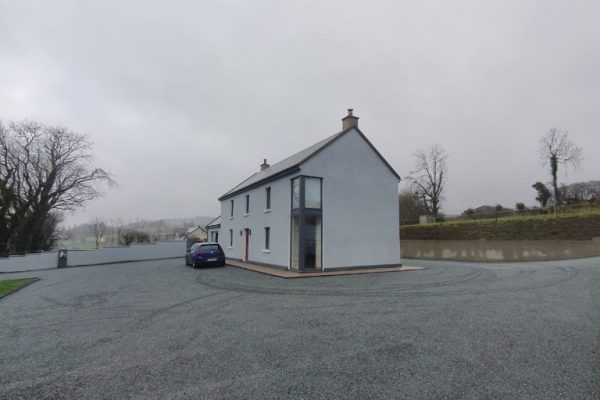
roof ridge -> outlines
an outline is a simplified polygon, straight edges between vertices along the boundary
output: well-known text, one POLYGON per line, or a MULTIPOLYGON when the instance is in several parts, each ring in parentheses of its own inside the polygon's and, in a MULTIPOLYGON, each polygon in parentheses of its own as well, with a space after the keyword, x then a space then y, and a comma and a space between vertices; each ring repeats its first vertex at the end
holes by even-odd
POLYGON ((283 159, 263 170, 256 172, 235 186, 220 197, 219 201, 230 195, 246 187, 248 187, 270 177, 299 165, 310 158, 314 154, 331 142, 337 137, 353 129, 353 127, 350 127, 327 137, 283 159), (259 180, 250 184, 246 184, 255 177, 259 180), (290 164, 290 165, 286 167, 286 162, 290 164), (299 158, 298 160, 294 160, 294 158, 299 158), (302 155, 302 159, 298 157, 302 155))

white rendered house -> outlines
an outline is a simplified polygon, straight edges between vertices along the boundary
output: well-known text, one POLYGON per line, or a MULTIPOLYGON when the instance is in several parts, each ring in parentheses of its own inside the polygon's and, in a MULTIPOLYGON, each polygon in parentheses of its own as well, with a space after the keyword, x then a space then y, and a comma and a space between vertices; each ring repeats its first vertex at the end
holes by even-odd
POLYGON ((217 236, 227 258, 295 271, 304 271, 391 266, 400 266, 398 190, 399 176, 358 128, 358 119, 349 108, 347 116, 343 118, 343 130, 273 165, 262 164, 260 170, 220 197, 221 207, 217 236))

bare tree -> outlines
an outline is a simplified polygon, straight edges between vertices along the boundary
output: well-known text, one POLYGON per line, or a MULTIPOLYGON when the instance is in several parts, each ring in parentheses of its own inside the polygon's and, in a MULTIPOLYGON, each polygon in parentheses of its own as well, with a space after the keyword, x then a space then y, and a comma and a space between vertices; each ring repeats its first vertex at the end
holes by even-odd
POLYGON ((429 215, 437 218, 444 198, 447 170, 447 154, 443 148, 437 144, 430 146, 427 150, 421 149, 417 150, 414 154, 416 161, 414 170, 408 178, 411 182, 412 189, 421 197, 429 215))
POLYGON ((102 169, 91 167, 92 157, 92 146, 85 135, 78 134, 61 127, 51 127, 32 122, 22 122, 5 125, 0 122, 0 252, 9 253, 49 249, 55 239, 54 233, 62 212, 75 210, 101 194, 99 190, 100 184, 114 185, 114 182, 109 173, 102 169))
POLYGON ((594 202, 600 200, 600 181, 589 181, 585 182, 577 182, 567 185, 563 185, 559 188, 563 202, 569 203, 594 202))
POLYGON ((571 166, 575 169, 579 167, 583 159, 581 147, 577 146, 568 139, 568 131, 556 128, 552 128, 540 139, 539 154, 541 163, 545 167, 549 165, 551 172, 555 204, 561 204, 560 191, 558 187, 557 178, 558 169, 561 164, 566 167, 571 166))
POLYGON ((117 246, 120 246, 122 243, 122 236, 124 228, 125 223, 123 219, 119 217, 113 219, 112 224, 114 230, 117 238, 117 246))
POLYGON ((96 217, 88 223, 93 234, 95 238, 96 249, 98 249, 100 244, 101 243, 107 228, 107 225, 104 220, 98 217, 96 217))

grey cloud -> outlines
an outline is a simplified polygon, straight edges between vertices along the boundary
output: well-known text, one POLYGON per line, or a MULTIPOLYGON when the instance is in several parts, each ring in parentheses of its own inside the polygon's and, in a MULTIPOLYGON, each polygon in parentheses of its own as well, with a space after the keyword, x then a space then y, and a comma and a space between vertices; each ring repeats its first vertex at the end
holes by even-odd
POLYGON ((382 1, 363 3, 304 1, 181 1, 89 2, 67 1, 12 1, 0 4, 0 110, 2 119, 31 119, 64 126, 89 134, 96 145, 97 162, 114 173, 121 186, 69 218, 68 223, 85 221, 92 216, 142 216, 151 218, 218 214, 217 197, 256 169, 264 156, 274 162, 337 131, 346 108, 354 106, 362 129, 402 176, 411 172, 413 150, 438 142, 449 152, 449 187, 445 212, 456 213, 470 206, 498 202, 511 207, 516 201, 535 202, 531 182, 549 179, 535 157, 539 137, 554 125, 570 130, 572 139, 587 150, 582 170, 561 174, 562 181, 597 179, 600 163, 591 152, 600 145, 598 137, 600 93, 600 29, 595 21, 600 5, 593 1, 419 2, 382 1), (212 183, 210 187, 193 184, 201 178, 212 183))

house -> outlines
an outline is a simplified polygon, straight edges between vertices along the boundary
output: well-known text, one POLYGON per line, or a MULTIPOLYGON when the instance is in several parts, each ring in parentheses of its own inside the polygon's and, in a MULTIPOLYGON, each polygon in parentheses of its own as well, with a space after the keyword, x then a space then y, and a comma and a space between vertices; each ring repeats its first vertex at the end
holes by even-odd
POLYGON ((188 229, 189 228, 178 228, 174 230, 174 240, 185 240, 187 239, 188 229))
POLYGON ((196 242, 207 241, 208 236, 206 228, 205 228, 201 226, 198 226, 194 227, 188 228, 186 236, 189 242, 191 240, 196 242))
POLYGON ((225 252, 226 258, 295 271, 306 271, 391 266, 398 266, 400 262, 398 187, 400 177, 358 128, 358 119, 349 108, 347 116, 342 119, 343 130, 273 165, 269 165, 265 160, 258 171, 220 197, 221 213, 218 225, 218 240, 225 252))
POLYGON ((212 242, 218 242, 219 240, 219 231, 220 229, 221 217, 219 216, 213 220, 206 225, 208 240, 212 242))

